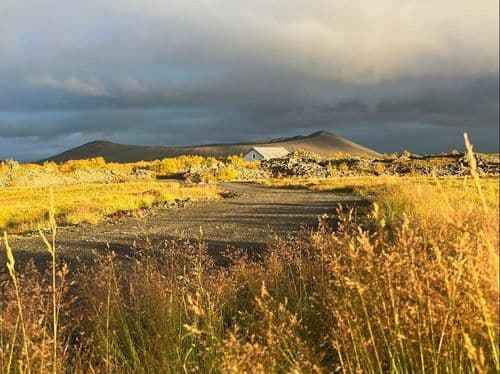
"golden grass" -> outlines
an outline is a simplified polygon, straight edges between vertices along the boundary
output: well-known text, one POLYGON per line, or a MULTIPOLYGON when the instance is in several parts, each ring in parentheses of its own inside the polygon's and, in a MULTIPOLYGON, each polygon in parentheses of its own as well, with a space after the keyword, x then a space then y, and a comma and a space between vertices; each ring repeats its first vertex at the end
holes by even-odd
MULTIPOLYGON (((131 211, 175 200, 217 198, 218 190, 212 186, 184 187, 175 182, 128 182, 112 184, 91 184, 54 187, 55 209, 56 218, 59 224, 96 223, 108 215, 121 211, 131 211)), ((0 231, 18 232, 37 229, 48 224, 50 200, 49 188, 39 187, 13 187, 0 189, 0 231)))
MULTIPOLYGON (((457 193, 465 194, 469 197, 480 198, 476 193, 476 186, 474 180, 470 178, 452 177, 442 177, 438 178, 419 176, 353 176, 349 177, 313 178, 306 179, 292 178, 270 179, 259 180, 256 182, 266 187, 285 188, 304 188, 321 191, 333 191, 351 193, 355 193, 367 197, 378 195, 383 191, 395 186, 404 186, 409 192, 415 188, 423 188, 423 186, 437 187, 445 192, 449 190, 450 194, 456 196, 457 193)), ((495 204, 499 189, 498 177, 486 177, 480 179, 482 188, 485 190, 485 197, 490 205, 495 204)))
MULTIPOLYGON (((371 195, 379 191, 381 187, 393 184, 397 184, 403 180, 408 180, 409 177, 379 176, 354 176, 350 177, 333 177, 321 179, 322 178, 291 178, 269 179, 258 180, 257 183, 267 187, 284 188, 305 188, 322 191, 331 191, 362 194, 366 196, 371 195)), ((419 180, 426 180, 429 178, 420 177, 419 180)))

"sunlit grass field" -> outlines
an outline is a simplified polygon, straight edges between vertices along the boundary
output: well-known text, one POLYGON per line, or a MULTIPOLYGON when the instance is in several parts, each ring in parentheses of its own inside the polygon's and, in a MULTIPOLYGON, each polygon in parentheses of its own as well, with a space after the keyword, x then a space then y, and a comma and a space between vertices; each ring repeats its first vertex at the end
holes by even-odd
MULTIPOLYGON (((321 221, 317 230, 304 230, 292 238, 277 238, 257 260, 235 250, 228 257, 228 266, 223 268, 215 264, 203 244, 183 243, 163 243, 130 263, 123 263, 113 256, 97 257, 94 267, 82 269, 69 280, 67 268, 57 261, 56 248, 48 237, 46 245, 53 258, 52 270, 45 274, 28 267, 25 272, 15 268, 15 247, 12 251, 5 240, 10 280, 2 285, 3 296, 0 300, 0 372, 99 372, 328 373, 499 372, 499 180, 472 178, 448 179, 401 177, 334 178, 326 180, 296 180, 264 181, 266 185, 287 188, 303 187, 361 194, 373 202, 368 214, 339 210, 334 216, 337 225, 334 230, 321 221)), ((176 197, 214 197, 217 191, 204 188, 200 190, 146 183, 133 185, 89 186, 55 190, 55 200, 97 208, 101 204, 108 207, 101 215, 118 207, 133 208, 176 197)), ((7 201, 35 198, 39 205, 48 204, 47 190, 13 189, 7 201)), ((56 216, 63 217, 65 205, 60 202, 56 204, 56 216)), ((49 225, 56 221, 45 211, 49 225)))
MULTIPOLYGON (((132 182, 108 184, 88 184, 53 187, 55 213, 58 224, 65 225, 84 223, 96 223, 107 216, 120 211, 131 211, 177 200, 193 199, 192 200, 218 198, 218 189, 213 186, 207 186, 185 187, 175 182, 152 182, 132 182)), ((42 187, 12 187, 0 189, 0 231, 17 232, 35 230, 48 224, 50 200, 50 189, 42 187)))
MULTIPOLYGON (((441 189, 449 189, 453 193, 460 191, 469 192, 470 189, 476 190, 474 182, 472 178, 467 178, 453 177, 441 178, 418 176, 354 176, 352 177, 333 177, 321 179, 315 178, 307 179, 287 178, 258 180, 257 183, 267 187, 290 188, 306 188, 321 191, 334 191, 352 193, 356 193, 367 197, 375 195, 392 186, 412 184, 419 188, 423 186, 436 186, 441 189)), ((490 203, 496 203, 495 199, 499 189, 499 181, 497 177, 482 177, 481 182, 486 197, 490 203)))

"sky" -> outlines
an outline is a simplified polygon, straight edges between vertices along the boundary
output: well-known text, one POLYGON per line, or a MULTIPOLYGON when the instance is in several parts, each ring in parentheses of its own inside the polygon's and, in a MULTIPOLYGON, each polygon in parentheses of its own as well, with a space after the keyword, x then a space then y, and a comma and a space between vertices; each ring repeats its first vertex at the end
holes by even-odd
POLYGON ((179 145, 240 141, 306 134, 321 130, 330 131, 381 152, 409 150, 419 153, 435 153, 463 148, 463 133, 467 131, 477 151, 499 152, 499 4, 498 0, 253 0, 0 0, 0 159, 11 157, 23 161, 37 160, 96 139, 132 144, 179 145))

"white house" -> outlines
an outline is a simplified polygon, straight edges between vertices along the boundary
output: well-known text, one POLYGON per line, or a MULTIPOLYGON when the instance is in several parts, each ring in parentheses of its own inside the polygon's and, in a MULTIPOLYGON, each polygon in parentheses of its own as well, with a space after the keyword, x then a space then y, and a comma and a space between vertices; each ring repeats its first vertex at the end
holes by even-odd
POLYGON ((264 160, 268 159, 284 157, 290 153, 289 151, 282 147, 254 147, 244 156, 244 160, 248 162, 260 160, 264 160))

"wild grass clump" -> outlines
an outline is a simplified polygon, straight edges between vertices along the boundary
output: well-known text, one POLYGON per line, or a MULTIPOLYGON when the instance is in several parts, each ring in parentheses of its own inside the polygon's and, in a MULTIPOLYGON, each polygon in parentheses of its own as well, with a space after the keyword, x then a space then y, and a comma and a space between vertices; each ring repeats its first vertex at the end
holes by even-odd
POLYGON ((379 194, 389 186, 411 180, 417 182, 424 180, 428 180, 428 178, 410 178, 408 177, 402 178, 391 176, 354 176, 350 177, 309 178, 305 179, 288 178, 274 179, 264 179, 258 180, 258 183, 266 187, 285 188, 296 188, 300 189, 305 188, 318 191, 329 191, 343 193, 353 193, 365 197, 372 197, 379 194))
POLYGON ((6 253, 6 265, 8 276, 8 281, 0 283, 1 296, 0 301, 0 371, 5 373, 16 372, 49 372, 56 373, 64 370, 64 357, 67 353, 68 339, 60 340, 60 336, 65 336, 70 330, 71 323, 67 319, 62 327, 58 326, 61 318, 67 315, 75 300, 69 290, 72 284, 66 281, 69 270, 65 264, 58 264, 56 253, 56 240, 57 228, 53 206, 53 194, 51 190, 50 197, 50 210, 49 215, 50 237, 40 230, 40 234, 46 249, 50 256, 50 263, 45 272, 39 272, 32 262, 28 263, 23 273, 16 272, 16 261, 6 233, 4 231, 3 242, 6 253))

